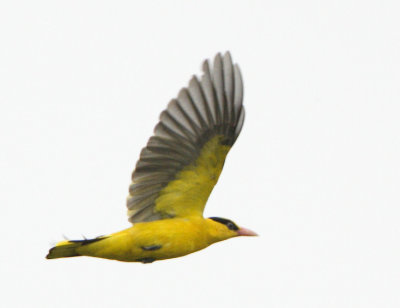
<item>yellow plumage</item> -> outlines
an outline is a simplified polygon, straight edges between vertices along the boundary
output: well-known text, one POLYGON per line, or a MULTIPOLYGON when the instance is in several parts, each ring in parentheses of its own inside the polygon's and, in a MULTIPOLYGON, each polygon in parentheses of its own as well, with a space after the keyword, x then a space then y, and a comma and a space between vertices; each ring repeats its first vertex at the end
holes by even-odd
POLYGON ((188 88, 181 91, 177 99, 172 101, 166 110, 162 113, 154 135, 142 152, 135 171, 127 203, 130 220, 135 225, 123 231, 89 240, 65 241, 59 243, 48 252, 47 259, 80 256, 89 256, 131 262, 141 262, 145 263, 183 256, 204 248, 216 242, 242 235, 257 235, 252 231, 237 227, 232 221, 221 218, 203 218, 203 211, 209 196, 218 180, 227 154, 240 132, 244 117, 244 110, 242 106, 242 97, 243 93, 240 73, 237 66, 233 66, 228 52, 223 58, 218 54, 215 59, 212 73, 206 61, 204 65, 204 76, 200 82, 194 78, 190 83, 188 88))
POLYGON ((209 196, 218 179, 223 167, 226 155, 229 151, 230 147, 222 145, 220 143, 221 136, 215 136, 205 144, 196 162, 186 167, 176 175, 176 179, 170 182, 164 189, 160 191, 160 195, 155 202, 155 207, 157 211, 164 212, 180 217, 196 215, 201 216, 209 196))
POLYGON ((82 245, 83 242, 72 243, 68 241, 61 242, 49 252, 48 258, 52 258, 63 257, 56 254, 59 251, 65 250, 65 246, 73 247, 75 255, 88 256, 132 262, 134 261, 147 263, 156 260, 161 260, 183 256, 202 249, 217 241, 238 235, 235 232, 212 220, 195 216, 193 217, 168 219, 136 224, 132 227, 122 231, 106 236, 99 240, 86 245, 82 245))

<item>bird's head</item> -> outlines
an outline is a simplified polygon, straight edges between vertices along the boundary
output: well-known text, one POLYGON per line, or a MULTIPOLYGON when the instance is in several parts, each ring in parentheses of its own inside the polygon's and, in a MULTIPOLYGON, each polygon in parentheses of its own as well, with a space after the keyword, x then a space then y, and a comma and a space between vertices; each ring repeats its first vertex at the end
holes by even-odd
POLYGON ((210 217, 208 219, 210 234, 214 239, 216 241, 220 241, 239 236, 257 236, 258 234, 251 230, 242 227, 238 227, 234 222, 228 219, 217 217, 210 217))

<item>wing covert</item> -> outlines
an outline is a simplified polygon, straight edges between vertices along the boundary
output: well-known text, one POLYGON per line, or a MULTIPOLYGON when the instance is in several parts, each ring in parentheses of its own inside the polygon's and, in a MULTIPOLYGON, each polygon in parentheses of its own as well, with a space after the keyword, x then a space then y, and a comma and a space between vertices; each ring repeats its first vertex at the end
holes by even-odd
POLYGON ((203 64, 203 74, 200 80, 195 76, 190 80, 188 87, 181 90, 176 99, 171 100, 166 109, 161 113, 159 122, 154 129, 154 134, 149 140, 146 146, 141 152, 139 160, 133 173, 127 202, 129 221, 133 223, 169 218, 179 216, 202 215, 207 200, 221 172, 227 154, 239 135, 244 121, 243 92, 243 84, 241 74, 237 64, 233 65, 229 51, 223 55, 219 54, 215 56, 213 66, 206 60, 203 64))

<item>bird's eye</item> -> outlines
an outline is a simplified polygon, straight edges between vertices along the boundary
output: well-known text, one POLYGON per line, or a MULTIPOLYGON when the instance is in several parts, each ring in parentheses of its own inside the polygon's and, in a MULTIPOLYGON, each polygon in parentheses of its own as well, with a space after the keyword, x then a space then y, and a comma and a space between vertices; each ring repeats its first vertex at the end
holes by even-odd
POLYGON ((235 224, 231 222, 228 222, 226 226, 228 227, 228 229, 232 230, 236 230, 237 228, 235 224))

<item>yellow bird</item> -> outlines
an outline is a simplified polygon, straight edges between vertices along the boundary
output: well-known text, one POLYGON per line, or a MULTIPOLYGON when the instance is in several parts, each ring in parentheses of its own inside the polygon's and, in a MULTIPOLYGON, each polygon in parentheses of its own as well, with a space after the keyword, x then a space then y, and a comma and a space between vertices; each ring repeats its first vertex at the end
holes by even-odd
POLYGON ((129 220, 133 226, 125 230, 112 234, 91 239, 62 241, 50 250, 47 259, 81 256, 87 256, 131 262, 150 263, 154 261, 180 257, 202 249, 214 243, 238 236, 254 236, 258 234, 248 229, 239 227, 230 220, 216 217, 204 218, 203 211, 210 194, 218 179, 223 167, 226 156, 240 133, 244 120, 245 111, 242 104, 243 96, 243 86, 241 74, 237 64, 233 64, 229 52, 223 55, 217 54, 212 65, 206 60, 203 64, 203 75, 199 80, 195 75, 190 81, 188 86, 180 91, 177 98, 172 100, 166 109, 161 113, 159 122, 154 129, 154 133, 141 153, 132 177, 127 204, 129 220))

